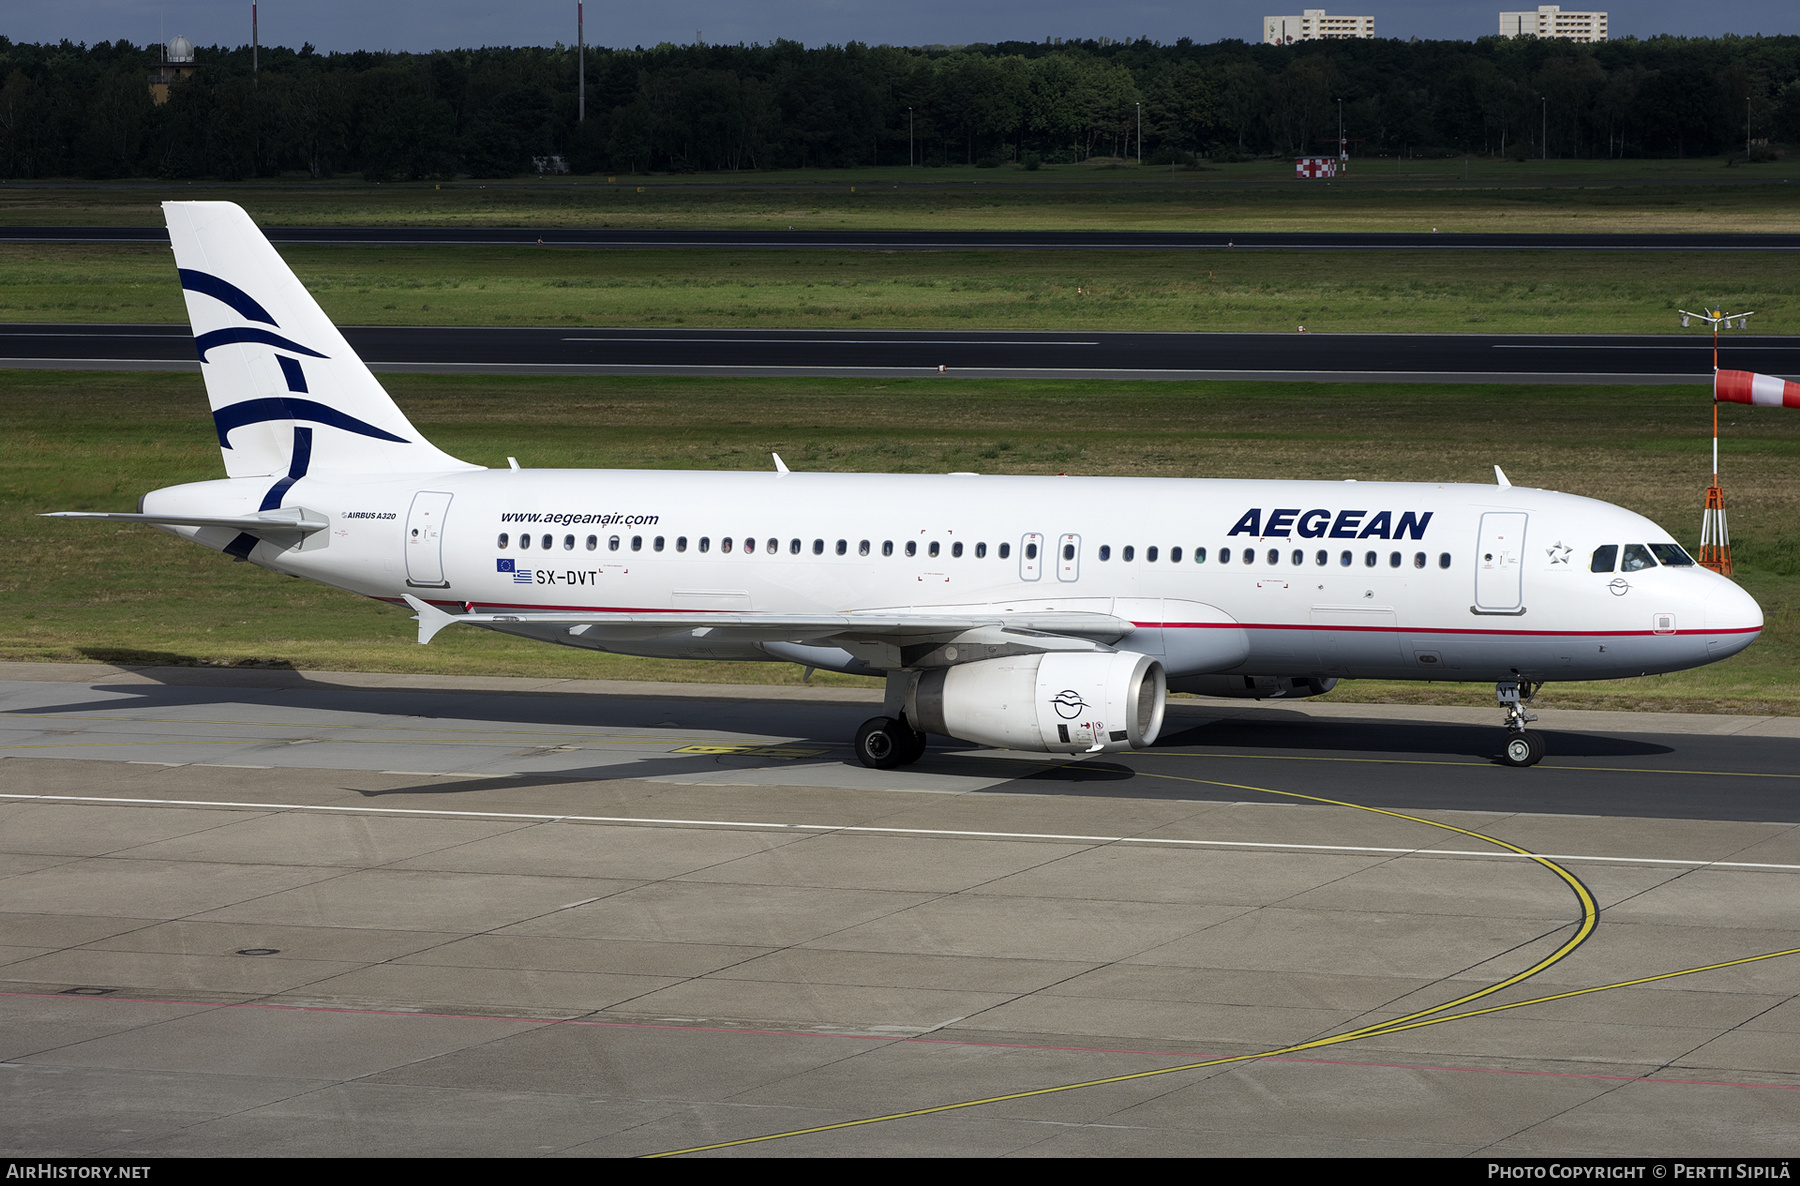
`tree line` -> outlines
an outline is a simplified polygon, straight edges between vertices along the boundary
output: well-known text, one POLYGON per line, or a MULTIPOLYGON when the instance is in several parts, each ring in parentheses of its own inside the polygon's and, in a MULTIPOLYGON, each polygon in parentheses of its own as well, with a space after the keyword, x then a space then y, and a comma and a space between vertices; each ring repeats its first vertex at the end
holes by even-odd
POLYGON ((1554 40, 1484 38, 1475 42, 1329 41, 1286 46, 1057 40, 954 47, 700 45, 586 50, 585 119, 579 118, 577 50, 563 45, 404 54, 262 47, 254 73, 249 46, 199 49, 199 71, 155 105, 148 84, 162 50, 123 42, 0 45, 0 178, 246 178, 294 172, 385 180, 511 176, 562 163, 576 173, 686 172, 884 165, 1047 165, 1110 156, 1164 163, 1334 151, 1340 116, 1354 155, 1466 155, 1573 158, 1710 156, 1744 149, 1746 141, 1800 143, 1800 37, 1624 39, 1590 46, 1554 40))

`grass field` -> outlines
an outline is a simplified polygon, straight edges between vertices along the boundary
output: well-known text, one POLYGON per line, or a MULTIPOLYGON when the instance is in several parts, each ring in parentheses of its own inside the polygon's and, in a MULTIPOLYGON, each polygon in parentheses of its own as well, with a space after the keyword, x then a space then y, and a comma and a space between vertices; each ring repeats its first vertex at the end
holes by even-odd
POLYGON ((899 168, 661 177, 588 177, 488 182, 369 184, 349 179, 315 182, 299 177, 232 185, 176 182, 0 184, 0 223, 35 225, 158 225, 163 199, 236 200, 267 225, 442 225, 786 228, 1167 230, 1172 229, 1469 231, 1800 231, 1800 205, 1789 186, 1800 183, 1800 159, 1732 166, 1724 160, 1511 162, 1481 159, 1425 160, 1353 160, 1347 177, 1330 183, 1294 180, 1291 161, 1261 161, 1174 172, 1109 160, 1041 169, 899 168))
MULTIPOLYGON (((763 469, 776 449, 798 470, 1049 473, 1491 481, 1495 462, 1517 483, 1588 494, 1643 511, 1692 544, 1707 473, 1708 405, 1704 388, 1657 388, 1307 385, 917 381, 490 378, 393 375, 385 381, 419 427, 451 453, 487 465, 562 466, 763 469)), ((35 519, 54 509, 129 509, 147 488, 222 475, 200 380, 188 375, 0 372, 0 411, 11 429, 0 441, 0 546, 11 561, 0 578, 0 658, 756 682, 797 681, 798 670, 777 664, 683 664, 578 653, 473 631, 444 633, 430 648, 417 648, 406 612, 288 579, 144 529, 35 519)), ((1725 415, 1724 471, 1743 585, 1763 603, 1769 627, 1746 653, 1700 671, 1612 683, 1553 687, 1547 704, 1800 714, 1800 417, 1778 409, 1732 408, 1725 415)), ((1489 704, 1487 686, 1345 683, 1334 698, 1489 704)))
MULTIPOLYGON (((1141 251, 947 252, 604 250, 526 247, 387 248, 289 245, 281 252, 339 324, 845 327, 1291 331, 1300 323, 1314 332, 1526 332, 1669 333, 1677 328, 1675 309, 1717 301, 1758 311, 1754 328, 1763 333, 1800 333, 1800 254, 1694 253, 1141 251)), ((0 321, 182 322, 187 319, 169 251, 152 245, 0 245, 0 321)))

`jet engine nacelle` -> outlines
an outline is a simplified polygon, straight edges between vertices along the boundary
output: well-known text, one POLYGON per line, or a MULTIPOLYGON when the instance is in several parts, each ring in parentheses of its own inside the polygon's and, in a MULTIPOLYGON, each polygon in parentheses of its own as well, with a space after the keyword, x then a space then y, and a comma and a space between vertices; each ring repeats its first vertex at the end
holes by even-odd
POLYGON ((1111 752, 1149 746, 1158 736, 1164 717, 1167 681, 1160 661, 1132 652, 1048 652, 987 660, 915 673, 909 684, 904 710, 914 728, 988 746, 1042 752, 1111 752))

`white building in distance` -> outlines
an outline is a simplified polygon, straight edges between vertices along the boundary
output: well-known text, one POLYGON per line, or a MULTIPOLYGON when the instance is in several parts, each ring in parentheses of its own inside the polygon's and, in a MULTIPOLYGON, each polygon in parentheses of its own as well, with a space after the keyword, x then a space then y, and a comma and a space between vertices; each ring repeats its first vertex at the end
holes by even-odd
POLYGON ((1328 16, 1324 9, 1308 10, 1297 16, 1266 16, 1264 20, 1264 44, 1290 44, 1297 41, 1358 38, 1371 40, 1375 35, 1374 16, 1328 16))
POLYGON ((1566 39, 1578 42, 1605 42, 1608 38, 1607 24, 1608 14, 1602 11, 1562 11, 1558 5, 1540 6, 1535 11, 1499 12, 1499 36, 1511 38, 1525 36, 1566 39))

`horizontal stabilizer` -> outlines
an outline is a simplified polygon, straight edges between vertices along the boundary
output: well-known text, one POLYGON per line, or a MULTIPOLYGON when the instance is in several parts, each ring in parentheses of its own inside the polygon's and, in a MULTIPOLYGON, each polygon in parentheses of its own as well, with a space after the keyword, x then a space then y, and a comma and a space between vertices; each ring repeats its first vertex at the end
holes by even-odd
POLYGON ((298 507, 289 507, 250 516, 203 516, 130 513, 70 512, 45 513, 39 517, 97 520, 136 523, 157 526, 182 526, 200 528, 220 528, 241 531, 260 536, 273 534, 306 535, 325 529, 329 524, 324 518, 298 507))

